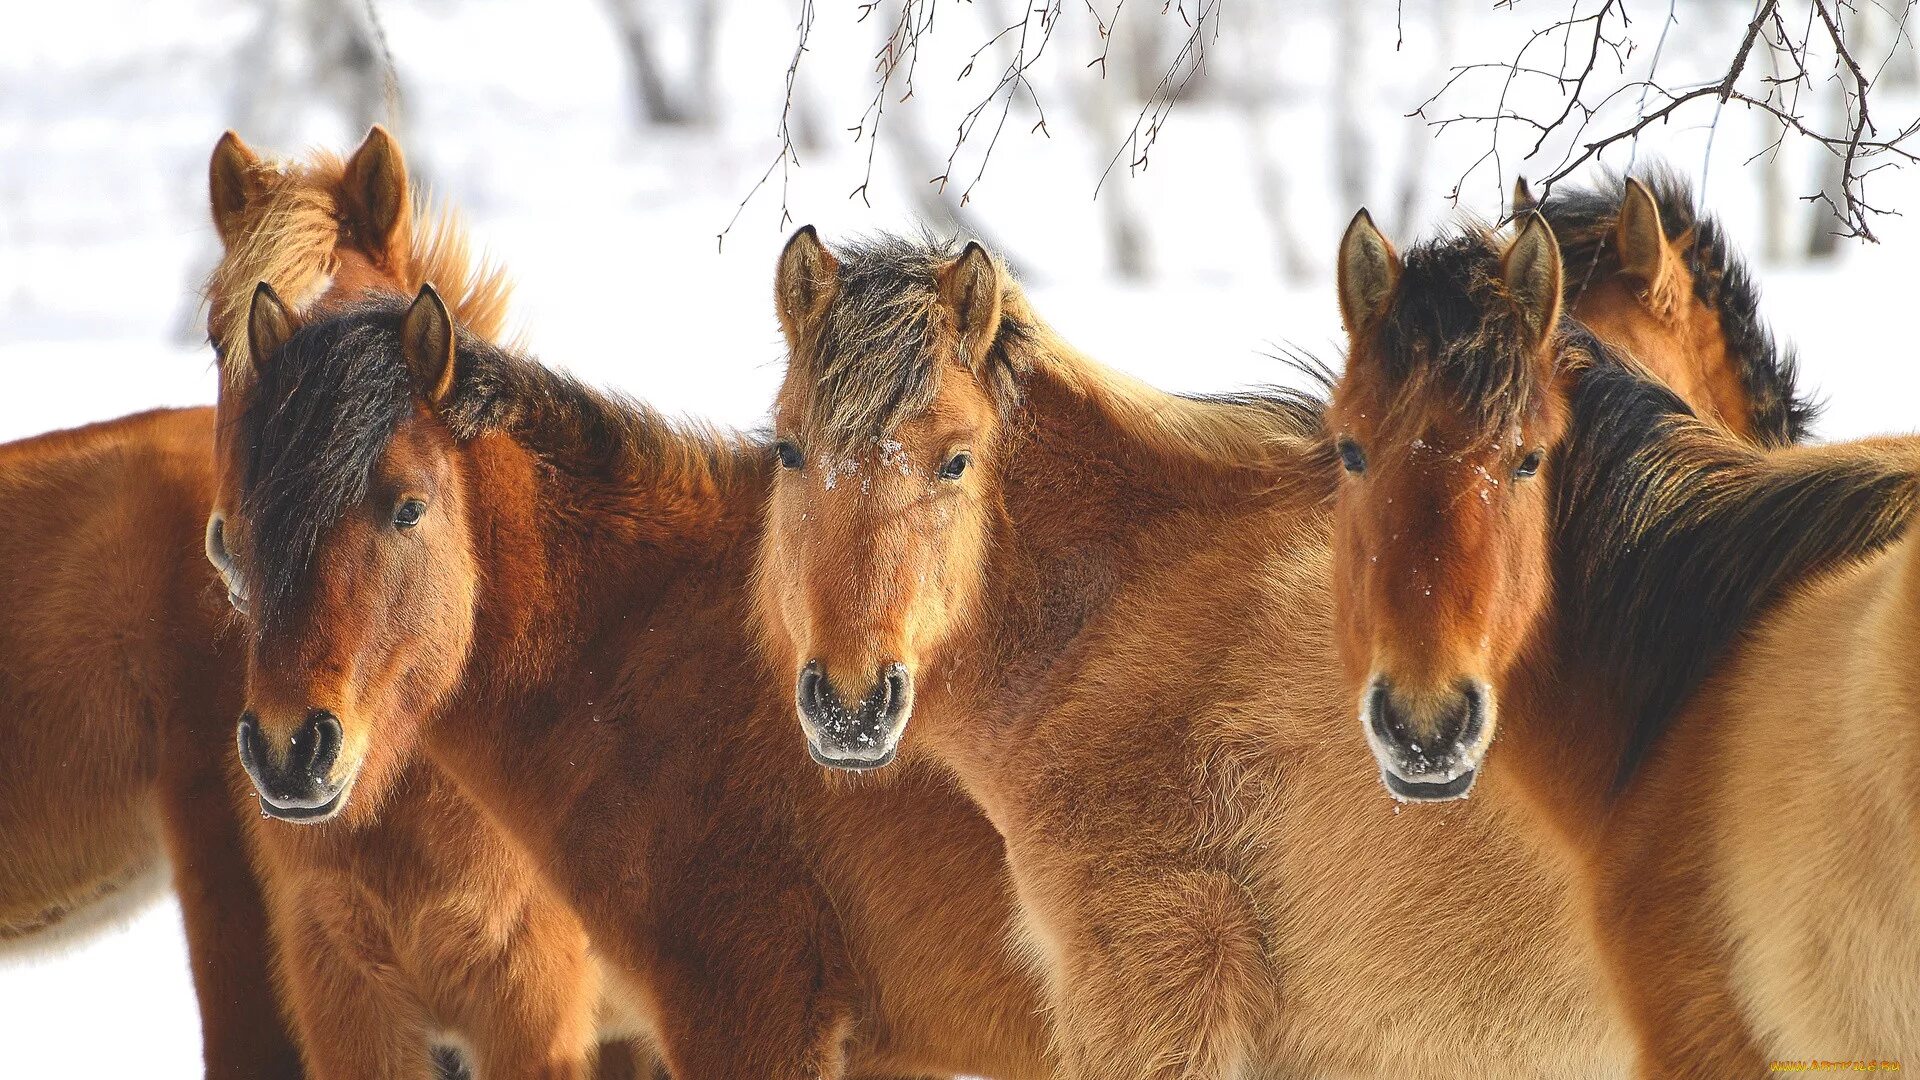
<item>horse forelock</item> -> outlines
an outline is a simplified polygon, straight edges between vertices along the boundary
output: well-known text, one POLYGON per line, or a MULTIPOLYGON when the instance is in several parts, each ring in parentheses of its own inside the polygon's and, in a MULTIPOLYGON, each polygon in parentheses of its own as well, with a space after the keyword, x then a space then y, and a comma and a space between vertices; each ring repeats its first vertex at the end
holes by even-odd
MULTIPOLYGON (((263 192, 250 200, 239 231, 239 240, 214 268, 203 290, 226 362, 223 367, 231 378, 245 378, 252 368, 247 337, 246 317, 256 285, 265 280, 299 314, 326 293, 339 266, 340 228, 344 212, 339 197, 346 163, 335 153, 316 149, 301 159, 286 159, 260 168, 266 182, 263 192)), ((457 322, 484 339, 515 346, 507 338, 512 284, 503 266, 477 252, 457 211, 415 190, 406 247, 409 252, 397 288, 411 293, 427 282, 435 285, 457 322)))
MULTIPOLYGON (((1348 359, 1351 373, 1376 380, 1387 405, 1384 423, 1416 418, 1444 406, 1455 426, 1463 426, 1475 437, 1501 438, 1531 417, 1549 391, 1541 347, 1500 277, 1501 251, 1491 231, 1471 223, 1455 233, 1418 246, 1407 252, 1391 303, 1361 349, 1348 359)), ((1547 348, 1557 353, 1567 350, 1564 325, 1547 348)))
POLYGON ((807 383, 802 420, 822 452, 841 453, 892 434, 901 422, 930 408, 938 396, 945 369, 957 365, 957 356, 941 353, 936 271, 958 254, 952 244, 927 236, 910 238, 883 234, 850 242, 837 250, 836 292, 809 347, 793 357, 807 383))
POLYGON ((414 404, 415 389, 400 350, 401 306, 392 305, 321 321, 299 330, 261 369, 239 424, 241 511, 247 524, 246 560, 240 571, 247 580, 254 631, 263 637, 279 630, 302 592, 323 534, 340 520, 347 508, 365 495, 374 469, 414 404))
MULTIPOLYGON (((259 633, 271 632, 298 600, 325 532, 367 491, 373 473, 401 426, 423 403, 402 351, 401 328, 408 306, 400 297, 374 298, 300 329, 262 369, 237 422, 241 509, 248 526, 245 575, 259 633)), ((659 506, 636 516, 648 530, 672 530, 678 518, 659 507, 672 506, 680 516, 718 516, 730 493, 753 492, 753 479, 766 472, 767 449, 749 439, 697 425, 677 424, 635 401, 593 389, 530 358, 458 329, 454 386, 433 411, 457 445, 494 433, 506 433, 540 463, 544 473, 595 486, 615 499, 608 512, 632 518, 622 500, 650 500, 659 506)))

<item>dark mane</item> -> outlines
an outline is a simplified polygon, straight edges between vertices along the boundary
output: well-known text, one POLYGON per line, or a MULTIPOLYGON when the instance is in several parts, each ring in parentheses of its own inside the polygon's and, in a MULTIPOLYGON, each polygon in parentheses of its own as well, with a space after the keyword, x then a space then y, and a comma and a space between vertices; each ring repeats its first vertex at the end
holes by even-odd
POLYGON ((1693 692, 1752 621, 1798 582, 1872 553, 1898 537, 1913 517, 1920 485, 1914 465, 1900 456, 1864 448, 1857 453, 1791 450, 1763 454, 1698 422, 1672 392, 1623 365, 1577 324, 1568 336, 1595 360, 1582 368, 1572 397, 1573 431, 1556 465, 1556 602, 1562 618, 1562 660, 1581 664, 1633 725, 1616 780, 1624 786, 1693 692))
MULTIPOLYGON (((400 329, 407 303, 386 298, 301 328, 263 368, 246 410, 237 420, 245 453, 240 495, 249 530, 245 568, 256 632, 266 634, 290 613, 300 595, 321 537, 367 490, 373 470, 402 423, 416 409, 417 393, 402 355, 400 329)), ((738 438, 682 429, 639 403, 604 393, 461 330, 458 336, 455 383, 440 415, 454 439, 464 442, 495 431, 513 436, 557 472, 619 486, 642 472, 696 486, 719 487, 760 464, 766 453, 738 438)))
POLYGON ((1396 403, 1407 403, 1439 394, 1490 435, 1503 434, 1528 415, 1543 390, 1533 357, 1532 336, 1499 277, 1500 247, 1489 230, 1471 223, 1457 233, 1422 244, 1407 253, 1391 307, 1382 318, 1367 356, 1381 368, 1396 403))
MULTIPOLYGON (((791 357, 812 383, 804 422, 824 453, 846 453, 889 435, 903 420, 931 407, 951 360, 939 354, 937 270, 960 254, 957 241, 881 234, 836 247, 838 292, 814 341, 791 357)), ((1274 388, 1221 396, 1185 396, 1144 390, 1080 357, 1033 313, 1016 284, 1005 288, 999 328, 980 381, 1004 417, 1022 401, 1022 379, 1044 369, 1083 392, 1096 394, 1128 423, 1138 424, 1144 438, 1180 446, 1182 452, 1218 456, 1244 464, 1280 449, 1320 440, 1326 381, 1324 370, 1308 372, 1320 382, 1306 391, 1274 388)))
MULTIPOLYGON (((959 254, 957 244, 925 234, 915 238, 883 234, 836 245, 838 291, 811 351, 792 360, 805 365, 815 387, 806 421, 812 433, 829 441, 829 452, 845 451, 871 439, 888 437, 902 420, 929 407, 937 394, 945 364, 932 354, 935 333, 934 316, 938 302, 936 271, 959 254)), ((1002 410, 1009 409, 1019 396, 1004 349, 992 364, 988 386, 1002 410)), ((1003 317, 1001 338, 1017 337, 1023 330, 1017 320, 1003 317)))
MULTIPOLYGON (((1780 345, 1759 314, 1759 289, 1744 261, 1734 251, 1717 219, 1698 210, 1687 180, 1668 169, 1655 166, 1637 175, 1653 196, 1666 237, 1684 251, 1698 300, 1718 312, 1730 354, 1737 366, 1755 431, 1765 445, 1787 445, 1804 440, 1819 411, 1818 403, 1800 392, 1796 359, 1791 348, 1780 345)), ((1613 241, 1628 178, 1610 174, 1592 188, 1555 188, 1540 207, 1562 248, 1569 304, 1589 282, 1616 273, 1619 265, 1613 241)))

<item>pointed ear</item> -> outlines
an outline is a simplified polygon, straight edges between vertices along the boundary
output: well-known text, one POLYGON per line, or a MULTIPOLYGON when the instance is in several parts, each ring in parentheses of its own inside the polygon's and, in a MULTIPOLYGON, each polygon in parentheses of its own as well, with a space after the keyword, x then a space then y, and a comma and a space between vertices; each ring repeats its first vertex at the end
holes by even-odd
POLYGON ((1510 211, 1510 218, 1517 218, 1526 213, 1537 209, 1539 205, 1524 177, 1517 177, 1513 189, 1510 211))
POLYGON ((256 287, 249 308, 247 328, 247 368, 242 371, 229 373, 231 377, 255 377, 291 337, 295 329, 294 317, 269 284, 262 280, 256 287))
POLYGON ((1616 226, 1615 238, 1622 272, 1633 278, 1646 290, 1653 291, 1663 284, 1668 262, 1668 246, 1656 201, 1649 189, 1638 180, 1628 179, 1616 226))
POLYGON ((1562 266, 1558 244, 1545 218, 1536 211, 1531 211, 1522 220, 1520 231, 1508 246, 1501 259, 1501 276, 1509 294, 1521 309, 1526 324, 1533 334, 1537 343, 1544 342, 1557 323, 1562 299, 1562 266))
POLYGON ((349 159, 345 168, 342 201, 352 237, 374 258, 389 268, 405 257, 404 245, 412 222, 406 163, 396 140, 380 125, 375 125, 349 159))
POLYGON ((998 334, 1001 322, 1003 285, 1000 269, 983 246, 971 240, 960 256, 936 272, 936 288, 942 303, 952 315, 959 340, 960 359, 971 369, 980 370, 998 334))
POLYGON ((1337 284, 1343 321, 1350 338, 1359 340, 1387 308, 1400 275, 1401 262, 1391 245, 1375 226, 1364 207, 1352 219, 1341 241, 1337 271, 1337 284))
POLYGON ((782 327, 791 343, 801 340, 806 330, 825 313, 837 286, 838 261, 820 240, 814 227, 806 225, 797 230, 785 245, 778 261, 776 275, 776 308, 782 327))
POLYGON ((209 183, 212 217, 223 246, 230 249, 238 237, 241 219, 249 202, 261 193, 263 184, 258 172, 260 161, 258 154, 245 144, 235 132, 228 130, 220 137, 213 151, 209 168, 209 183))
POLYGON ((423 284, 417 297, 405 315, 402 326, 403 355, 420 391, 428 401, 437 404, 445 400, 452 388, 455 369, 456 335, 448 310, 432 286, 423 284))

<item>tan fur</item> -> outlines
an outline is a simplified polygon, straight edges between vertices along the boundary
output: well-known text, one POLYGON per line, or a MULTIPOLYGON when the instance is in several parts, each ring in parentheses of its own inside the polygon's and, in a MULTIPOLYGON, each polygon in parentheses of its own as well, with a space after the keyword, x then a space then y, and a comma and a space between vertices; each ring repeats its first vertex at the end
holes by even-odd
MULTIPOLYGON (((833 475, 814 456, 776 481, 758 577, 758 608, 777 673, 817 660, 844 693, 864 687, 880 664, 907 664, 915 687, 900 769, 929 757, 953 772, 1005 838, 1027 945, 1046 978, 1065 1073, 1077 1077, 1397 1076, 1617 1076, 1627 1063, 1570 900, 1568 870, 1493 804, 1474 801, 1437 816, 1395 815, 1360 747, 1332 650, 1326 461, 1300 418, 1276 407, 1174 399, 1103 369, 1063 346, 1004 277, 999 361, 1020 374, 1021 396, 1002 421, 989 392, 956 363, 943 369, 930 407, 907 415, 833 475), (977 463, 955 482, 931 474, 955 445, 969 445, 977 463)), ((804 447, 846 436, 814 429, 812 328, 801 327, 776 412, 777 427, 804 447)), ((954 338, 935 336, 912 364, 956 356, 954 338)))
POLYGON ((463 326, 485 338, 507 341, 511 282, 503 267, 474 255, 467 232, 452 208, 436 208, 423 193, 408 191, 407 231, 390 250, 370 253, 355 246, 346 187, 347 163, 327 151, 315 151, 299 159, 262 159, 222 164, 223 155, 233 152, 224 138, 215 156, 214 175, 241 174, 250 177, 252 197, 243 222, 228 205, 215 213, 235 235, 205 286, 210 337, 223 351, 222 369, 228 380, 245 376, 250 364, 245 318, 257 282, 268 281, 296 314, 308 316, 358 300, 370 288, 410 295, 431 281, 463 326))
MULTIPOLYGON (((1913 537, 1870 563, 1819 582, 1758 627, 1752 641, 1728 663, 1687 720, 1713 732, 1697 764, 1706 765, 1708 822, 1700 837, 1733 945, 1729 979, 1757 1038, 1774 1058, 1913 1060, 1920 1052, 1920 863, 1912 853, 1920 812, 1920 726, 1914 658, 1920 643, 1920 543, 1913 537)), ((1684 794, 1673 779, 1688 761, 1663 769, 1662 802, 1684 794)))
MULTIPOLYGON (((421 762, 406 768, 377 816, 371 800, 346 822, 312 827, 247 817, 268 904, 280 991, 291 1014, 311 1079, 427 1075, 430 1038, 450 1035, 471 1051, 481 1077, 578 1077, 592 1065, 596 1015, 610 1015, 584 929, 562 901, 542 884, 526 857, 439 772, 421 762)), ((427 388, 442 394, 451 377, 452 343, 437 283, 486 330, 499 333, 508 297, 501 272, 467 265, 465 236, 446 216, 427 217, 416 231, 403 158, 393 139, 378 128, 344 165, 325 155, 279 166, 239 217, 240 242, 213 276, 214 310, 223 311, 246 273, 261 268, 284 271, 255 289, 246 326, 211 326, 215 340, 248 341, 246 354, 223 353, 222 409, 232 409, 265 359, 292 333, 293 317, 274 295, 324 289, 303 299, 307 312, 335 309, 374 289, 422 291, 438 309, 442 333, 421 335, 426 348, 438 350, 439 368, 423 352, 416 370, 427 388), (312 276, 323 266, 334 267, 326 279, 312 276)), ((208 445, 207 470, 218 461, 208 445)))
POLYGON ((1917 758, 1912 652, 1920 626, 1914 538, 1863 563, 1812 582, 1759 623, 1695 698, 1639 778, 1594 852, 1599 910, 1647 1048, 1646 1076, 1758 1075, 1765 1060, 1911 1061, 1920 1045, 1920 865, 1912 856, 1920 793, 1912 777, 1917 758))
MULTIPOLYGON (((1480 519, 1476 485, 1457 469, 1420 473, 1407 465, 1432 455, 1453 462, 1458 402, 1411 378, 1399 430, 1372 431, 1367 475, 1344 482, 1334 508, 1349 553, 1335 573, 1350 693, 1406 656, 1433 683, 1465 675, 1487 679, 1500 693, 1499 737, 1476 795, 1537 830, 1581 867, 1576 894, 1638 1051, 1637 1076, 1705 1078, 1767 1076, 1768 1061, 1901 1060, 1920 1046, 1920 871, 1916 870, 1910 658, 1916 628, 1912 538, 1859 566, 1821 576, 1748 630, 1621 790, 1618 770, 1641 717, 1610 706, 1615 680, 1546 653, 1564 642, 1548 635, 1591 597, 1554 597, 1549 552, 1556 540, 1544 502, 1505 501, 1496 519, 1480 519), (1425 621, 1400 620, 1392 602, 1366 587, 1375 564, 1388 579, 1421 571, 1425 621), (1493 609, 1504 632, 1489 634, 1461 614, 1493 609)), ((1911 514, 1910 475, 1920 449, 1907 439, 1757 452, 1710 425, 1680 419, 1659 436, 1670 469, 1638 487, 1614 533, 1622 547, 1661 543, 1656 520, 1717 521, 1753 496, 1756 478, 1826 477, 1829 489, 1886 489, 1859 522, 1761 521, 1775 550, 1815 547, 1793 529, 1878 532, 1911 514)), ((1629 338, 1650 370, 1731 367, 1725 340, 1704 356, 1690 352, 1713 317, 1688 286, 1670 295, 1620 290, 1618 280, 1596 280, 1574 311, 1602 334, 1629 338)), ((1360 344, 1335 394, 1335 419, 1385 412, 1381 359, 1360 344)), ((1572 374, 1539 380, 1552 405, 1565 409, 1572 374)), ((1558 453, 1563 431, 1550 428, 1529 433, 1558 453)), ((1626 592, 1633 603, 1658 605, 1669 598, 1626 592)), ((1645 281, 1645 267, 1614 276, 1645 281)), ((1676 259, 1661 274, 1686 273, 1676 259)), ((1726 415, 1753 414, 1744 401, 1726 415)), ((1560 468, 1582 467, 1571 452, 1560 468)))
POLYGON ((212 491, 212 410, 174 410, 143 414, 0 446, 0 607, 0 722, 7 750, 0 757, 0 933, 8 948, 27 946, 110 905, 149 868, 170 862, 185 922, 209 1078, 297 1077, 299 1061, 275 1007, 260 938, 265 929, 260 896, 247 866, 229 764, 232 752, 231 717, 241 701, 232 672, 242 654, 223 634, 225 593, 195 548, 212 491))
POLYGON ((1578 284, 1570 298, 1573 314, 1601 338, 1631 356, 1690 405, 1700 417, 1747 441, 1755 441, 1754 409, 1730 352, 1719 312, 1700 301, 1685 252, 1696 242, 1697 232, 1692 229, 1674 239, 1667 238, 1658 207, 1646 186, 1637 180, 1627 180, 1620 211, 1605 242, 1579 237, 1561 237, 1567 244, 1585 243, 1593 252, 1569 265, 1568 274, 1578 284))
MULTIPOLYGON (((386 822, 424 750, 524 846, 538 872, 578 910, 675 1077, 802 1080, 882 1073, 1044 1078, 1054 1071, 1037 986, 1007 946, 1014 922, 999 838, 941 774, 921 769, 877 790, 840 782, 791 753, 784 692, 768 684, 749 632, 747 579, 766 493, 764 448, 690 431, 468 341, 453 395, 433 406, 414 387, 398 431, 382 445, 366 493, 327 525, 305 573, 310 592, 256 631, 247 659, 248 709, 276 747, 317 707, 340 718, 346 745, 329 768, 351 785, 341 824, 377 811, 386 822), (404 536, 383 522, 399 491, 429 507, 404 536), (512 419, 474 431, 470 379, 512 419)), ((301 892, 329 938, 377 959, 409 930, 368 916, 377 906, 301 892)), ((228 488, 228 529, 246 574, 249 535, 268 528, 238 488, 228 488)), ((252 393, 327 395, 327 389, 270 366, 252 393)), ((392 342, 374 361, 402 364, 402 313, 387 313, 392 342)), ((312 359, 297 337, 274 363, 312 359)), ((296 834, 327 837, 337 823, 296 834)))

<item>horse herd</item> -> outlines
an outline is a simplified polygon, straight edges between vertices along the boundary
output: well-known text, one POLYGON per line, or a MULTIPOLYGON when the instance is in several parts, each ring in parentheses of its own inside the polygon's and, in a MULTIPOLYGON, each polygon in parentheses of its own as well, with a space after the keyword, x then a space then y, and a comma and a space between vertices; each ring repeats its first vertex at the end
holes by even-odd
POLYGON ((1920 532, 1920 443, 1904 438, 1803 446, 1809 410, 1722 228, 1667 176, 1516 197, 1509 229, 1467 223, 1401 254, 1359 213, 1337 252, 1347 362, 1309 392, 1175 397, 1100 366, 1055 335, 999 261, 980 247, 887 237, 829 245, 803 227, 780 255, 773 296, 789 359, 766 437, 694 427, 548 370, 502 339, 506 278, 471 255, 457 219, 415 197, 396 141, 377 127, 351 156, 270 160, 227 133, 211 160, 211 211, 225 253, 207 288, 218 406, 148 413, 0 446, 0 943, 27 948, 110 920, 170 875, 184 914, 210 1077, 432 1077, 456 1047, 479 1077, 784 1078, 1733 1077, 1828 1064, 1891 1068, 1920 1049, 1920 532))

